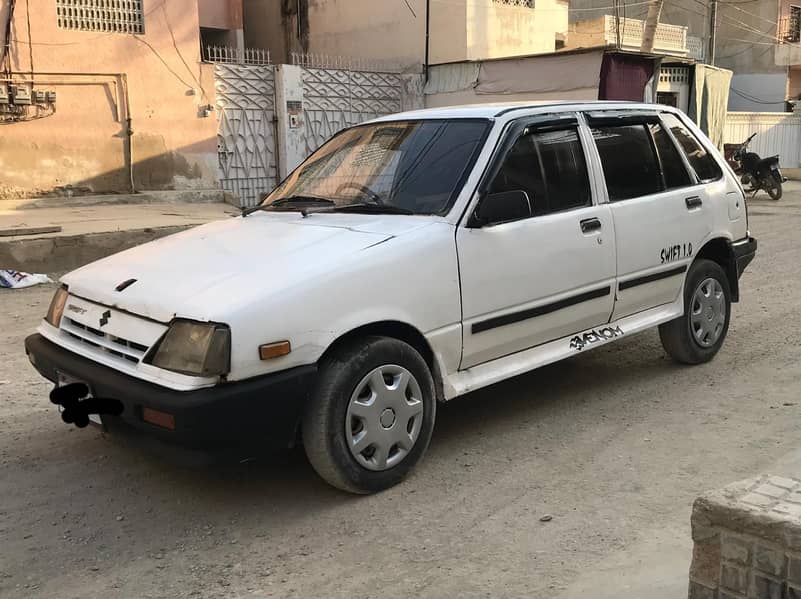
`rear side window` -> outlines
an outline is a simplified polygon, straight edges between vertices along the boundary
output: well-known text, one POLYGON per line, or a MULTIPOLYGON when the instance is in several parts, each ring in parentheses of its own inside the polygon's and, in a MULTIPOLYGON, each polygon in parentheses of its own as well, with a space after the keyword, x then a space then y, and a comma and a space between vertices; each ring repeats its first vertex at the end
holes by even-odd
POLYGON ((593 128, 592 132, 599 152, 610 201, 619 201, 657 193, 663 190, 662 178, 652 142, 645 124, 628 125, 593 128))
POLYGON ((717 162, 706 150, 700 142, 681 122, 678 118, 671 114, 663 114, 662 119, 666 126, 670 129, 695 172, 702 181, 710 181, 719 179, 723 174, 721 169, 717 162))
POLYGON ((651 134, 658 154, 664 180, 665 188, 669 190, 692 185, 694 181, 691 177, 675 145, 668 134, 662 126, 657 123, 653 123, 648 125, 651 134))
POLYGON ((490 193, 524 190, 528 195, 536 217, 547 214, 591 205, 591 194, 584 152, 576 128, 536 132, 521 136, 507 154, 490 188, 490 193))

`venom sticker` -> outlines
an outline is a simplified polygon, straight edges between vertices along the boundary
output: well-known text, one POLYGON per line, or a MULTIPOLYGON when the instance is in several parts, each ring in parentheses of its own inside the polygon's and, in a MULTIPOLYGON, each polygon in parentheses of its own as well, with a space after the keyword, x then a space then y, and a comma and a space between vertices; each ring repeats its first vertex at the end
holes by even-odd
POLYGON ((573 337, 570 342, 570 347, 580 352, 585 346, 594 344, 599 342, 613 339, 624 335, 624 331, 618 326, 614 327, 607 327, 597 330, 592 330, 583 334, 573 337))
POLYGON ((685 243, 681 244, 678 244, 662 249, 660 255, 661 263, 663 264, 679 260, 687 257, 691 257, 693 253, 693 248, 692 243, 685 243))

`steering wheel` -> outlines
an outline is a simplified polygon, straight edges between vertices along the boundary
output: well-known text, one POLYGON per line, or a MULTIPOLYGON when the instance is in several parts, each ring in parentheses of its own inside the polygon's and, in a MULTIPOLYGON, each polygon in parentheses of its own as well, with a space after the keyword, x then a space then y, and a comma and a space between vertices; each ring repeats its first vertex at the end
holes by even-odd
POLYGON ((368 196, 371 200, 377 204, 382 205, 385 203, 378 194, 367 186, 353 182, 345 182, 336 189, 336 195, 339 195, 343 191, 347 189, 354 189, 359 191, 368 196))

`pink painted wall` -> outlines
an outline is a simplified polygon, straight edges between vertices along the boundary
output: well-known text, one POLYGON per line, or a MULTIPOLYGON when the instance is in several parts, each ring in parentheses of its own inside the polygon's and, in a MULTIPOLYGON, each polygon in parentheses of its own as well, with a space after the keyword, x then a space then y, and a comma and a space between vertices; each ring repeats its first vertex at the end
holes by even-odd
POLYGON ((201 27, 207 27, 221 29, 229 29, 234 30, 243 28, 243 19, 242 0, 198 0, 199 23, 201 27))
MULTIPOLYGON (((216 119, 199 117, 199 106, 214 103, 214 85, 210 69, 201 68, 199 49, 199 25, 198 0, 171 0, 162 3, 145 2, 145 35, 68 30, 58 27, 55 0, 30 0, 31 37, 27 32, 25 3, 17 2, 14 18, 11 59, 15 83, 31 84, 31 49, 33 54, 33 88, 57 91, 56 113, 40 119, 3 126, 0 138, 0 196, 40 194, 68 184, 97 192, 126 191, 129 182, 127 126, 123 81, 127 81, 132 129, 132 160, 138 189, 170 189, 214 186, 216 177, 216 119)), ((9 3, 2 2, 0 22, 4 22, 9 3)))

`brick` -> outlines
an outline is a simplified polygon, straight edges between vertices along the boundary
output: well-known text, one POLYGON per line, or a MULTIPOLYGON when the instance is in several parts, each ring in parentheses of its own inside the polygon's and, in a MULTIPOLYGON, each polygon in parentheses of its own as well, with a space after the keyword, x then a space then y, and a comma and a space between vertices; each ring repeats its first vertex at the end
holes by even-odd
POLYGON ((716 593, 715 589, 710 588, 693 581, 690 581, 688 595, 688 599, 716 599, 716 593))
POLYGON ((744 569, 732 565, 722 564, 720 574, 720 586, 739 593, 746 593, 748 585, 748 571, 744 569))
POLYGON ((689 574, 691 579, 695 581, 711 587, 716 587, 719 579, 721 556, 720 551, 721 545, 718 539, 714 541, 710 542, 695 541, 693 548, 693 555, 689 574))
POLYGON ((793 503, 779 502, 773 509, 774 512, 790 517, 794 519, 801 520, 801 505, 795 504, 793 503))
POLYGON ((764 483, 753 489, 753 493, 757 493, 778 499, 788 494, 788 490, 768 483, 764 483))
POLYGON ((772 485, 786 489, 793 489, 801 486, 801 481, 796 480, 788 478, 777 476, 770 476, 766 482, 772 485))
POLYGON ((754 576, 754 590, 753 599, 784 599, 784 583, 756 574, 754 576))
POLYGON ((788 578, 791 582, 795 582, 801 584, 801 558, 795 557, 789 557, 788 578))
POLYGON ((754 567, 761 571, 775 576, 782 577, 785 575, 785 570, 786 560, 783 551, 773 549, 758 545, 754 548, 754 567))
POLYGON ((759 507, 767 507, 771 505, 775 502, 775 499, 762 495, 755 493, 749 493, 742 497, 741 502, 749 504, 759 507))
POLYGON ((730 561, 746 566, 750 564, 751 543, 735 536, 723 534, 721 538, 721 558, 730 561))

